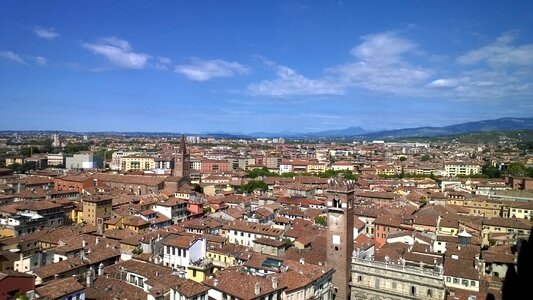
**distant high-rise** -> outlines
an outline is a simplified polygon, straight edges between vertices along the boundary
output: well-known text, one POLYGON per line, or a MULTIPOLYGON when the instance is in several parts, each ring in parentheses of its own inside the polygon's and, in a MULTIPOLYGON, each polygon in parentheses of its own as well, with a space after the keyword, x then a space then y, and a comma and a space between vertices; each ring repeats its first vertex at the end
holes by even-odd
POLYGON ((350 300, 350 291, 351 269, 353 246, 354 241, 353 236, 355 190, 355 186, 352 181, 331 179, 328 183, 327 194, 327 250, 326 248, 328 266, 334 267, 335 271, 333 275, 334 299, 339 300, 350 300))
POLYGON ((190 154, 187 153, 185 139, 185 137, 182 133, 180 140, 180 146, 179 153, 176 154, 174 158, 174 166, 173 175, 177 177, 190 178, 190 154))
POLYGON ((52 134, 52 146, 55 147, 59 147, 60 145, 59 135, 57 131, 55 134, 52 134))

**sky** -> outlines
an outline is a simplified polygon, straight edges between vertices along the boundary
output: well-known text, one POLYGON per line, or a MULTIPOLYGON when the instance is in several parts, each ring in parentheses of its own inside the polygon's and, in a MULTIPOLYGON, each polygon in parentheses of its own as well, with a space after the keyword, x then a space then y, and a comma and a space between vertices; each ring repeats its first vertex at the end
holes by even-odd
POLYGON ((208 132, 250 133, 255 132, 310 132, 359 126, 369 131, 424 126, 442 126, 465 122, 506 117, 533 117, 533 1, 256 1, 252 0, 240 1, 51 1, 0 0, 0 130, 134 131, 203 133, 208 132))

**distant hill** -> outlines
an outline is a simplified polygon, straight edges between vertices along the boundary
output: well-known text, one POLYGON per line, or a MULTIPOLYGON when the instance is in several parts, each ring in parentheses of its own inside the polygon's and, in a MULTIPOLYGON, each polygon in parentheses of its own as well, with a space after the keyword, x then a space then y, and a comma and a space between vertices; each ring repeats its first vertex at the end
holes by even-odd
POLYGON ((479 132, 498 131, 527 130, 533 130, 533 118, 499 118, 501 119, 485 120, 474 122, 470 122, 440 127, 422 127, 383 131, 364 134, 364 137, 377 139, 376 138, 386 139, 388 138, 411 137, 429 137, 467 133, 479 132))

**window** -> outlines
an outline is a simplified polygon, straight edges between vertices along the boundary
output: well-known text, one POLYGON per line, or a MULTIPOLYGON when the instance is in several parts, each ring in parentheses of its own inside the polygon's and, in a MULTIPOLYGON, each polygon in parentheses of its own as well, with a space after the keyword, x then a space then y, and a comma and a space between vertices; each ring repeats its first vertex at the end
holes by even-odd
POLYGON ((468 280, 463 279, 462 281, 462 285, 467 286, 468 286, 468 280))
POLYGON ((192 276, 195 277, 198 275, 196 273, 197 271, 193 269, 192 276))
POLYGON ((360 274, 357 278, 358 282, 361 282, 362 281, 362 277, 360 274))
POLYGON ((453 278, 453 282, 454 284, 458 284, 459 283, 459 279, 457 278, 453 278))
POLYGON ((476 286, 476 282, 473 280, 471 280, 470 283, 470 285, 475 287, 476 286))
POLYGON ((410 293, 411 296, 415 296, 416 294, 416 288, 415 286, 411 286, 410 293))
POLYGON ((427 297, 432 297, 432 291, 433 290, 429 289, 427 291, 427 297))
POLYGON ((394 280, 392 283, 392 289, 396 289, 397 288, 397 284, 394 280))

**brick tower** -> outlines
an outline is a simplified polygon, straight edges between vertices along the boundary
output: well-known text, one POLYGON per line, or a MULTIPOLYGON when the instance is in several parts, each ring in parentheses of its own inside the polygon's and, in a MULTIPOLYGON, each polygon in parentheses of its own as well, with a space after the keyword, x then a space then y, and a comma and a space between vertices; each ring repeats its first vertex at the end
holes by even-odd
POLYGON ((187 153, 185 139, 185 137, 182 133, 180 140, 180 146, 179 153, 175 155, 174 160, 174 166, 173 175, 177 177, 181 177, 189 179, 190 177, 190 154, 187 153))
POLYGON ((355 199, 354 192, 355 188, 354 181, 346 180, 331 179, 328 183, 327 196, 327 265, 336 269, 333 275, 334 297, 335 300, 350 300, 351 265, 351 260, 353 249, 354 199, 355 199))

